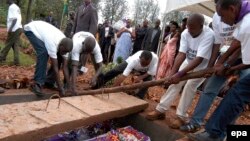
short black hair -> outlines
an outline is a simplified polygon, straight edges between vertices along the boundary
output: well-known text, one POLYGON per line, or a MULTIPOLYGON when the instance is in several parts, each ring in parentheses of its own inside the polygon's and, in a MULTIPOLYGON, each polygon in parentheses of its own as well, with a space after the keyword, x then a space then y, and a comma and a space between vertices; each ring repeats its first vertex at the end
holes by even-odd
POLYGON ((222 8, 228 9, 227 8, 232 5, 237 6, 241 6, 242 2, 242 0, 218 0, 216 4, 222 8))
POLYGON ((200 23, 202 25, 204 25, 205 19, 203 15, 198 13, 193 13, 193 15, 192 13, 188 19, 189 22, 192 21, 200 23))
POLYGON ((68 38, 64 38, 60 41, 59 46, 63 46, 68 52, 72 51, 73 47, 73 43, 72 39, 68 38))
POLYGON ((187 22, 187 18, 188 20, 187 16, 186 18, 184 18, 183 17, 182 22, 187 22))
POLYGON ((140 57, 143 58, 148 61, 152 59, 152 53, 149 51, 145 50, 141 53, 140 57))
POLYGON ((85 46, 86 50, 91 51, 93 50, 96 45, 96 41, 94 37, 88 36, 90 37, 88 37, 84 40, 83 45, 85 46))
POLYGON ((173 21, 171 21, 171 24, 175 25, 177 29, 178 27, 179 29, 179 26, 177 22, 173 21))

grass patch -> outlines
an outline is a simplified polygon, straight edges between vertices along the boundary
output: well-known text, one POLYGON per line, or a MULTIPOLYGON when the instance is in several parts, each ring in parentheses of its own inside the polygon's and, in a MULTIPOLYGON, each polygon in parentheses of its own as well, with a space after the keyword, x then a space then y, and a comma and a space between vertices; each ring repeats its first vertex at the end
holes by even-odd
MULTIPOLYGON (((28 55, 23 53, 23 52, 20 51, 19 53, 20 65, 23 66, 30 66, 34 64, 35 62, 35 61, 32 57, 28 55)), ((6 62, 3 64, 12 65, 13 65, 14 56, 13 51, 11 48, 6 59, 6 62)), ((0 48, 2 49, 5 45, 3 42, 0 42, 0 48)))

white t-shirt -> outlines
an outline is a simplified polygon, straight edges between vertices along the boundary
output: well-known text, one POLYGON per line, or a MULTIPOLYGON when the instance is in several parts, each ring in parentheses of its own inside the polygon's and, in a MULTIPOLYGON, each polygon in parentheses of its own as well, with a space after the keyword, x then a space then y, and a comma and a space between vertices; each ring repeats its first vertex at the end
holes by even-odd
MULTIPOLYGON (((95 38, 91 33, 82 31, 77 33, 73 36, 72 40, 73 38, 73 44, 72 57, 71 59, 75 61, 79 61, 81 50, 82 52, 82 41, 83 43, 85 39, 90 36, 94 38, 95 38)), ((102 56, 100 47, 97 41, 96 42, 96 47, 95 45, 94 49, 91 54, 93 54, 95 59, 96 63, 99 63, 103 61, 103 57, 102 56)))
POLYGON ((229 47, 230 47, 231 43, 233 40, 233 33, 236 27, 235 25, 231 26, 222 22, 221 19, 221 18, 216 12, 213 17, 213 23, 212 21, 213 27, 213 28, 215 35, 215 44, 219 44, 221 45, 221 49, 220 52, 222 53, 226 52, 229 47))
MULTIPOLYGON (((62 39, 67 37, 58 29, 52 25, 46 22, 42 21, 33 21, 28 24, 24 25, 24 29, 25 31, 29 31, 33 32, 34 35, 39 39, 44 42, 46 48, 48 52, 48 55, 52 58, 57 59, 58 46, 62 39)), ((68 53, 65 55, 62 56, 67 57, 68 57, 68 53)))
POLYGON ((239 41, 241 42, 241 48, 242 60, 243 64, 249 65, 250 63, 250 54, 249 56, 250 50, 250 13, 249 13, 244 16, 244 18, 240 22, 236 24, 236 28, 233 34, 233 37, 239 41))
POLYGON ((105 37, 108 37, 109 31, 109 27, 105 27, 105 37))
POLYGON ((198 57, 202 57, 203 59, 202 63, 195 68, 194 70, 199 70, 204 69, 207 67, 209 60, 210 59, 214 41, 214 33, 210 28, 206 27, 204 27, 202 32, 198 37, 194 38, 192 37, 188 31, 188 29, 184 30, 182 34, 181 35, 180 47, 179 52, 185 53, 186 55, 186 59, 184 60, 188 62, 186 63, 190 63, 194 58, 198 57))
POLYGON ((154 52, 150 52, 152 53, 152 59, 150 63, 147 67, 142 67, 140 63, 140 59, 141 53, 144 51, 138 51, 138 52, 128 58, 126 61, 128 64, 126 68, 123 73, 124 76, 128 76, 131 72, 133 70, 139 71, 142 72, 147 72, 148 74, 153 76, 156 75, 157 68, 158 64, 158 57, 154 52))
POLYGON ((7 29, 9 32, 9 29, 11 26, 13 20, 16 19, 17 19, 17 21, 12 30, 12 32, 14 32, 18 29, 23 27, 22 26, 21 22, 22 20, 20 8, 15 4, 14 3, 10 5, 8 9, 7 24, 7 29))

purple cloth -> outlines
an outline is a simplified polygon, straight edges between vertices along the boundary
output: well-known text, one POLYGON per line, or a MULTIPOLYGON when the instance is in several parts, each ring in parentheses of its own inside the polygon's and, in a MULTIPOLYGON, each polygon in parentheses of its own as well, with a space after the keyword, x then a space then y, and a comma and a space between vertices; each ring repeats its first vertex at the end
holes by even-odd
POLYGON ((241 10, 239 16, 236 21, 236 23, 240 22, 246 14, 250 13, 250 3, 247 1, 243 0, 242 3, 241 10))

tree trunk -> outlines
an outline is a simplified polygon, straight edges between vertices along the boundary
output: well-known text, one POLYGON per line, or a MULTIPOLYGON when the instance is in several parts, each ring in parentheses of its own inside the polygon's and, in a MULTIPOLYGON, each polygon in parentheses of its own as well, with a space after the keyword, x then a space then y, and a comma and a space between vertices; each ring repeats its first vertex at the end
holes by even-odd
POLYGON ((27 10, 26 16, 26 20, 25 23, 29 23, 31 19, 31 9, 33 0, 29 0, 27 10))
POLYGON ((112 10, 111 14, 112 12, 111 19, 111 26, 113 24, 114 16, 114 0, 112 0, 112 10))
MULTIPOLYGON (((159 79, 161 80, 149 81, 141 83, 139 83, 131 85, 122 86, 110 88, 105 88, 94 90, 87 90, 79 93, 78 95, 91 95, 107 93, 112 93, 125 91, 132 90, 140 88, 150 87, 159 85, 163 85, 166 79, 159 79)), ((199 78, 204 77, 205 74, 211 74, 215 71, 212 69, 205 69, 200 71, 189 73, 182 77, 181 80, 182 81, 190 79, 199 78)))

